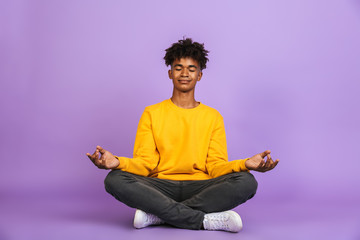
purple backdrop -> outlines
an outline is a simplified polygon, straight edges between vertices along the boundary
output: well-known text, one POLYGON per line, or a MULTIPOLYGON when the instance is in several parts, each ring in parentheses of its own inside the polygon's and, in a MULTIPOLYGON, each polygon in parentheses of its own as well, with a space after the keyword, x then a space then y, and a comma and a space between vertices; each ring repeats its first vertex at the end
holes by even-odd
MULTIPOLYGON (((278 167, 269 173, 254 173, 259 182, 258 194, 255 198, 237 209, 247 225, 242 233, 243 239, 284 238, 300 239, 309 238, 360 239, 359 174, 359 140, 360 34, 360 2, 355 0, 241 1, 79 1, 33 1, 0 1, 0 106, 1 110, 0 143, 2 162, 0 169, 0 239, 66 239, 77 238, 98 239, 102 238, 117 239, 122 234, 128 238, 145 239, 150 236, 166 239, 169 235, 220 239, 225 233, 198 232, 162 227, 134 231, 131 227, 132 210, 114 200, 103 190, 103 180, 107 172, 96 168, 85 156, 85 152, 92 152, 98 144, 118 155, 131 157, 138 120, 145 106, 159 102, 171 96, 172 87, 163 58, 165 49, 184 36, 205 44, 210 51, 210 61, 196 92, 196 99, 219 110, 224 115, 230 159, 244 158, 268 149, 272 150, 273 157, 281 159, 278 167)), ((237 235, 224 235, 230 238, 237 235)))

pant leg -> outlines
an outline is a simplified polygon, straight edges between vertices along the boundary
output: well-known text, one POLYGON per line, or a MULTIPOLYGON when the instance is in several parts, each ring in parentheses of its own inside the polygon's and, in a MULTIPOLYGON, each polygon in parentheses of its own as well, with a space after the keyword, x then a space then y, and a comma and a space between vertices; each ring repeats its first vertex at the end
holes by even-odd
POLYGON ((257 186, 257 182, 252 174, 248 172, 238 172, 221 176, 213 179, 201 181, 194 181, 184 182, 184 191, 183 196, 186 200, 182 201, 183 204, 193 209, 207 213, 224 211, 229 210, 245 202, 256 194, 257 186))
POLYGON ((204 215, 203 211, 195 210, 175 200, 178 196, 180 184, 176 181, 165 180, 154 178, 145 177, 126 172, 119 170, 112 170, 107 176, 105 180, 105 185, 106 191, 112 195, 118 200, 130 207, 137 208, 149 213, 156 215, 167 223, 180 228, 195 229, 200 229, 202 225, 204 215))

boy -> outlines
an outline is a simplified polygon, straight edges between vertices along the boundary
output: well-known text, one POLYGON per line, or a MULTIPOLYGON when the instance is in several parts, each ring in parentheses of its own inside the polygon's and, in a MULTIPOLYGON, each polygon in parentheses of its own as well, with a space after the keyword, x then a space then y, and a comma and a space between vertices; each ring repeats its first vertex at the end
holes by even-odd
POLYGON ((173 93, 171 98, 154 105, 146 107, 142 115, 138 126, 134 148, 134 158, 118 157, 98 146, 92 155, 86 154, 98 168, 107 169, 112 169, 105 179, 105 189, 118 200, 129 206, 137 209, 134 218, 134 228, 140 228, 165 223, 181 228, 194 229, 219 230, 237 232, 242 229, 242 222, 240 216, 231 209, 243 203, 255 195, 257 187, 257 182, 249 170, 264 172, 273 169, 280 160, 273 161, 268 150, 245 159, 228 161, 225 133, 223 119, 219 112, 195 100, 194 96, 196 83, 202 79, 202 70, 206 68, 208 51, 204 49, 204 45, 187 38, 179 41, 166 50, 166 54, 164 58, 166 65, 172 68, 167 72, 173 83, 173 93))

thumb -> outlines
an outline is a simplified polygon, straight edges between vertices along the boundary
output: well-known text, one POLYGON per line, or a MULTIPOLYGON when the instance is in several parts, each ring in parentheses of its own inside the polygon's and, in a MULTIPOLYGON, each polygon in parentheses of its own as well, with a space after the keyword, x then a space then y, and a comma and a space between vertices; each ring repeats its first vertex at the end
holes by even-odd
POLYGON ((101 146, 97 146, 97 148, 102 155, 103 153, 104 155, 105 151, 101 146))
POLYGON ((260 154, 261 157, 264 158, 266 158, 264 157, 271 153, 271 151, 269 150, 267 150, 261 153, 260 154))

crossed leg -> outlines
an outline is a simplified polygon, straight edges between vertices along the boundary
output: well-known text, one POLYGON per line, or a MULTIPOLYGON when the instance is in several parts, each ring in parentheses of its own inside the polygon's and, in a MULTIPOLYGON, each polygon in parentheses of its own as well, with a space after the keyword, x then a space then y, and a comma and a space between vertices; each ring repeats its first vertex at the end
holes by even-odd
POLYGON ((233 173, 209 180, 193 181, 176 181, 145 177, 126 172, 119 170, 113 170, 107 176, 105 180, 105 189, 118 200, 130 207, 140 209, 148 213, 156 215, 167 223, 180 228, 193 229, 201 229, 205 213, 225 211, 233 208, 244 202, 254 196, 257 187, 257 183, 254 177, 248 172, 233 173))

